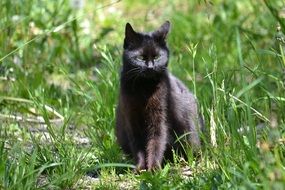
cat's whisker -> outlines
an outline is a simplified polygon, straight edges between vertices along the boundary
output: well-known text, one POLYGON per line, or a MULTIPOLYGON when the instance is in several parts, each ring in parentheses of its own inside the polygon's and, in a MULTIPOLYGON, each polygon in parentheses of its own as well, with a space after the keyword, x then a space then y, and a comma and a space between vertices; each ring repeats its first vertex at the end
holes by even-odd
POLYGON ((135 67, 137 68, 134 68, 128 71, 126 74, 129 74, 134 72, 140 69, 141 68, 135 67))
POLYGON ((134 80, 138 77, 140 76, 143 71, 143 69, 139 67, 135 67, 137 68, 134 68, 130 70, 126 73, 126 75, 129 80, 133 80, 134 78, 134 80))
POLYGON ((139 69, 138 71, 135 71, 131 73, 128 75, 128 79, 131 80, 138 77, 139 73, 139 69))
POLYGON ((138 77, 136 76, 141 73, 141 68, 134 68, 130 70, 126 73, 127 78, 130 80, 134 78, 134 77, 138 77))

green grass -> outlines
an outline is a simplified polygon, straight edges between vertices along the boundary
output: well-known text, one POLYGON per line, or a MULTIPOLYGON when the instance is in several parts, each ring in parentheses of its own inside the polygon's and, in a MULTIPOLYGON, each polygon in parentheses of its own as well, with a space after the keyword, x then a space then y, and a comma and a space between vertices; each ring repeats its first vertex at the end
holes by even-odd
POLYGON ((83 8, 73 8, 68 0, 52 1, 20 0, 14 1, 0 0, 0 185, 0 189, 77 189, 81 188, 102 189, 285 189, 285 150, 284 146, 285 130, 285 21, 280 12, 284 7, 285 1, 222 0, 206 1, 157 1, 153 0, 139 1, 85 1, 83 8), (168 40, 171 51, 169 70, 181 79, 197 96, 205 121, 206 132, 203 136, 204 146, 200 157, 194 157, 189 149, 188 160, 184 161, 177 158, 174 163, 169 163, 162 169, 152 173, 144 172, 138 175, 132 172, 133 162, 125 157, 116 143, 114 133, 114 118, 118 92, 123 37, 125 24, 129 21, 138 31, 151 30, 161 25, 166 20, 170 20, 172 27, 168 40), (279 21, 281 27, 280 32, 276 30, 279 21))

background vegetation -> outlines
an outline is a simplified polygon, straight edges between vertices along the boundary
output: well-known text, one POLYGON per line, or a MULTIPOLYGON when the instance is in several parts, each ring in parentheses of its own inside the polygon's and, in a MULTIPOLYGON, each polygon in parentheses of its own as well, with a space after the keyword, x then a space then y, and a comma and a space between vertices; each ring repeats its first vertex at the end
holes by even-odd
POLYGON ((62 0, 55 1, 39 0, 0 0, 0 189, 190 189, 283 189, 285 185, 285 151, 284 146, 285 124, 285 64, 284 47, 285 39, 283 34, 285 30, 284 13, 285 1, 249 0, 203 0, 166 1, 144 0, 137 1, 125 0, 120 1, 62 0), (161 25, 165 20, 170 20, 172 25, 171 32, 168 39, 171 52, 169 70, 185 82, 198 98, 205 121, 207 134, 203 135, 204 147, 200 157, 194 157, 189 149, 188 160, 184 161, 179 158, 162 169, 153 173, 145 172, 136 176, 132 171, 132 161, 125 158, 116 144, 114 134, 114 115, 118 93, 119 77, 125 22, 130 22, 137 31, 150 31, 161 25))

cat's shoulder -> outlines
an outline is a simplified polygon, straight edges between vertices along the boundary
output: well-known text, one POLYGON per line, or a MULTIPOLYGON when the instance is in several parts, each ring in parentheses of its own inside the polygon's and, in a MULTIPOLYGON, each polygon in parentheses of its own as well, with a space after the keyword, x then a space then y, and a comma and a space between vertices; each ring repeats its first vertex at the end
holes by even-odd
POLYGON ((168 75, 170 83, 171 88, 173 88, 173 90, 177 90, 183 92, 183 91, 190 92, 184 83, 179 79, 171 73, 169 71, 168 75))
POLYGON ((170 87, 172 96, 177 98, 181 100, 183 100, 187 99, 187 101, 194 103, 197 101, 195 96, 194 95, 182 81, 172 74, 170 73, 168 74, 170 87))

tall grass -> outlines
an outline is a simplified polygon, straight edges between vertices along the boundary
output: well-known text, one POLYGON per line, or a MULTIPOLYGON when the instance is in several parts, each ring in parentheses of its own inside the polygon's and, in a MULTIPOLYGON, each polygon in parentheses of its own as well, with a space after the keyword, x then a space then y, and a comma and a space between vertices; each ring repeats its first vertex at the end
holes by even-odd
POLYGON ((0 189, 76 189, 80 188, 105 189, 283 189, 285 180, 284 159, 285 104, 284 93, 285 88, 284 79, 285 62, 284 49, 284 19, 281 13, 284 6, 284 1, 246 1, 222 0, 210 1, 95 1, 85 1, 83 8, 71 6, 70 1, 65 0, 55 1, 16 1, 0 0, 0 8, 0 146, 0 189), (124 24, 131 21, 137 31, 152 30, 166 20, 171 20, 172 28, 168 39, 171 52, 169 70, 182 80, 194 93, 199 101, 200 109, 205 121, 205 134, 202 134, 204 146, 200 156, 195 158, 189 149, 189 158, 185 161, 177 158, 174 163, 169 163, 162 169, 153 173, 145 172, 136 176, 131 170, 133 162, 123 155, 116 143, 114 133, 114 118, 118 92, 124 24), (52 122, 60 117, 60 122, 52 122), (276 30, 279 24, 281 29, 276 30))

